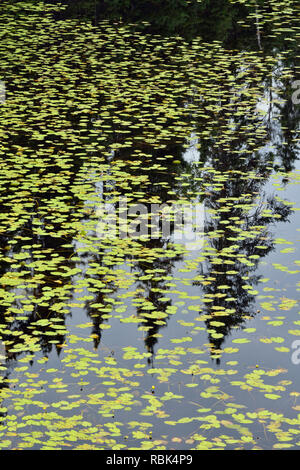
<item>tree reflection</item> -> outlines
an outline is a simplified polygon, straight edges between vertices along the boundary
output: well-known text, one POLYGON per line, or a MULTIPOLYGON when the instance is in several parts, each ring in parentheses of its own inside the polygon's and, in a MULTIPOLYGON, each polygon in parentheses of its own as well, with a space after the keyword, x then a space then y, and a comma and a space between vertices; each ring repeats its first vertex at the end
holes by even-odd
MULTIPOLYGON (((105 157, 107 166, 122 160, 131 179, 126 189, 126 181, 111 181, 112 190, 106 189, 106 201, 110 201, 110 193, 121 197, 131 192, 132 204, 147 197, 145 204, 150 211, 151 200, 156 198, 160 205, 184 198, 188 201, 196 191, 202 192, 206 207, 210 215, 204 228, 207 235, 206 258, 198 272, 207 282, 201 283, 205 302, 204 312, 212 351, 219 351, 233 327, 241 326, 248 317, 255 314, 255 288, 259 281, 258 269, 260 261, 274 249, 271 227, 275 220, 288 221, 290 209, 274 197, 264 194, 264 187, 269 179, 277 157, 285 171, 293 170, 299 151, 297 140, 299 109, 290 99, 292 78, 281 77, 279 72, 278 80, 281 84, 281 94, 287 97, 282 104, 271 105, 263 120, 258 117, 255 104, 244 115, 241 101, 229 109, 232 85, 215 76, 216 86, 224 96, 219 104, 222 109, 217 114, 211 107, 211 102, 204 97, 190 96, 190 90, 182 91, 176 102, 179 110, 190 103, 197 110, 204 108, 208 118, 202 120, 191 111, 180 124, 193 126, 202 167, 200 171, 184 159, 186 142, 181 134, 178 138, 176 124, 170 117, 158 126, 165 134, 151 133, 152 144, 146 138, 150 128, 145 124, 135 131, 136 115, 128 122, 126 130, 111 117, 105 123, 109 130, 101 152, 90 153, 96 167, 105 157), (132 182, 146 169, 147 179, 136 188, 132 182), (184 173, 188 174, 189 188, 186 192, 178 179, 184 173), (231 128, 231 140, 220 144, 226 128, 231 128), (214 188, 215 174, 222 176, 222 187, 214 188), (113 144, 123 145, 128 140, 128 147, 111 151, 113 144), (134 159, 140 160, 140 167, 132 165, 134 159), (213 172, 206 171, 205 166, 213 168, 213 172), (261 127, 266 130, 265 134, 260 133, 261 127)), ((85 205, 72 189, 77 174, 84 166, 86 160, 80 158, 72 143, 72 132, 75 128, 83 138, 88 138, 84 130, 78 131, 79 120, 70 106, 68 113, 70 129, 64 141, 50 129, 45 152, 51 169, 53 188, 49 190, 49 183, 31 194, 27 220, 15 230, 1 235, 3 261, 0 273, 3 283, 3 302, 0 308, 0 322, 5 325, 9 316, 9 334, 6 330, 2 335, 8 369, 28 347, 36 345, 44 356, 49 356, 54 347, 59 355, 65 339, 65 319, 68 312, 66 305, 73 298, 77 278, 64 276, 65 271, 104 265, 105 249, 91 254, 87 248, 76 260, 78 231, 75 225, 89 220, 89 215, 76 214, 76 209, 85 205), (46 203, 62 193, 56 186, 57 175, 63 173, 52 154, 53 150, 67 155, 71 162, 68 168, 70 176, 63 185, 64 196, 70 206, 63 221, 56 221, 46 203), (28 256, 19 267, 11 266, 15 255, 21 252, 28 241, 28 256), (14 280, 25 269, 24 286, 16 288, 13 280, 7 281, 8 272, 14 280), (43 260, 51 266, 50 270, 43 267, 43 260), (41 268, 33 264, 41 259, 41 268), (15 298, 6 303, 5 296, 15 298), (7 313, 7 306, 13 306, 7 313), (52 328, 56 324, 62 328, 52 328)), ((160 329, 166 326, 169 318, 166 312, 172 301, 162 299, 169 290, 167 277, 172 275, 175 265, 184 258, 179 253, 169 258, 163 252, 171 246, 171 237, 139 241, 139 253, 125 253, 122 262, 129 265, 134 276, 136 288, 133 305, 145 333, 145 346, 153 356, 160 329), (163 314, 161 318, 151 314, 151 309, 163 314), (142 250, 147 254, 146 259, 140 254, 142 250), (160 254, 151 258, 153 252, 160 254)), ((228 46, 233 43, 236 48, 247 45, 247 49, 257 50, 254 22, 250 31, 237 36, 236 19, 242 17, 246 7, 236 7, 221 0, 217 2, 202 2, 202 13, 206 19, 199 25, 207 41, 218 32, 218 37, 228 46)), ((95 348, 99 348, 104 323, 111 306, 110 297, 116 296, 120 289, 113 265, 109 274, 90 272, 86 287, 91 289, 93 299, 84 302, 83 310, 93 323, 91 332, 95 348)), ((29 150, 33 153, 41 150, 37 142, 23 130, 14 134, 10 142, 6 141, 8 153, 14 154, 17 147, 29 150)), ((186 18, 179 17, 179 10, 173 12, 173 22, 161 24, 161 29, 169 25, 173 32, 186 28, 186 18)), ((248 82, 255 81, 258 68, 243 64, 248 82)), ((273 40, 264 38, 264 51, 283 46, 277 38, 273 40)), ((153 106, 159 106, 164 99, 162 90, 153 90, 153 106)), ((5 188, 7 201, 19 198, 13 184, 5 188)), ((141 79, 127 64, 125 77, 127 81, 141 79)), ((265 82, 265 95, 271 95, 273 83, 264 76, 265 82)), ((238 78, 239 70, 231 69, 235 85, 240 85, 244 79, 238 78)), ((101 98, 97 112, 107 113, 105 98, 101 98)), ((176 65, 162 52, 160 58, 175 69, 176 65)), ((149 114, 148 123, 155 126, 157 117, 149 114)), ((199 55, 198 59, 205 66, 210 59, 199 55)), ((38 178, 43 172, 38 167, 31 170, 38 178)), ((292 56, 289 60, 296 72, 296 59, 292 56)), ((130 10, 127 20, 132 19, 137 13, 130 10)), ((8 203, 1 211, 8 214, 10 208, 8 203)), ((117 66, 120 58, 114 50, 117 66)), ((181 73, 189 78, 189 69, 181 73)), ((157 79, 153 69, 151 78, 157 79)))

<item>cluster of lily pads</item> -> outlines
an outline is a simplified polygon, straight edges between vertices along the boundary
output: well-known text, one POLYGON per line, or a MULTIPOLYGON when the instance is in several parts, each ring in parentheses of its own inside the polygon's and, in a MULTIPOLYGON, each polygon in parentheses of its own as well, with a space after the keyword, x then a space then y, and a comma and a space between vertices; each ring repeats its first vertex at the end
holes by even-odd
POLYGON ((95 26, 77 19, 59 19, 54 15, 64 7, 29 1, 4 1, 0 7, 0 78, 6 85, 6 101, 0 105, 0 187, 1 191, 0 312, 0 448, 5 449, 219 449, 296 448, 300 445, 299 382, 297 367, 290 362, 291 344, 300 334, 298 314, 299 260, 294 257, 299 246, 296 197, 300 176, 296 167, 299 154, 299 109, 291 102, 292 84, 299 69, 296 45, 299 41, 296 2, 270 0, 267 7, 253 9, 254 1, 237 1, 250 8, 243 24, 260 35, 257 49, 229 50, 219 41, 204 42, 199 36, 188 42, 180 36, 165 37, 142 32, 135 25, 103 20, 95 26), (96 234, 103 203, 117 208, 121 196, 131 204, 186 204, 200 201, 205 207, 204 244, 202 250, 190 252, 186 246, 165 237, 142 239, 100 237, 96 234), (289 222, 292 230, 283 232, 289 222))

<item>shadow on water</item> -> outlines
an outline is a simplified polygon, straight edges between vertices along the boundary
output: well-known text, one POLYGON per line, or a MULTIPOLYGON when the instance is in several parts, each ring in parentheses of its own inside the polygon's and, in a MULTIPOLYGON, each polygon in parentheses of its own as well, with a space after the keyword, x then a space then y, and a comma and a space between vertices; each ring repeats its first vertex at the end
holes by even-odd
MULTIPOLYGON (((112 157, 107 158, 107 164, 123 161, 125 165, 131 162, 133 154, 139 160, 141 167, 130 166, 131 177, 140 175, 140 168, 158 165, 164 160, 164 169, 147 169, 147 182, 139 184, 139 190, 146 193, 149 200, 157 196, 159 204, 169 203, 171 199, 190 198, 176 178, 184 173, 189 174, 190 187, 203 193, 201 198, 208 210, 220 215, 206 221, 205 232, 214 234, 209 240, 209 249, 211 253, 198 273, 211 281, 201 287, 208 302, 205 307, 206 323, 213 351, 218 351, 233 327, 243 324, 245 320, 254 314, 253 307, 255 293, 251 293, 260 279, 255 273, 262 258, 275 248, 268 228, 274 223, 274 216, 286 222, 291 211, 271 196, 263 195, 263 188, 275 167, 291 172, 299 150, 293 136, 298 126, 299 108, 288 98, 283 105, 276 104, 267 111, 267 123, 257 116, 256 122, 251 118, 233 113, 230 122, 232 133, 229 147, 216 143, 219 129, 229 124, 228 114, 224 112, 210 113, 215 123, 208 138, 197 140, 198 163, 204 167, 199 171, 192 162, 185 162, 187 140, 176 137, 173 143, 169 137, 157 143, 157 149, 140 139, 126 149, 112 151, 112 157), (259 129, 266 124, 267 136, 248 139, 247 127, 259 129), (214 174, 227 175, 222 182, 222 188, 205 190, 205 186, 214 185, 214 174), (237 232, 254 232, 251 238, 237 236, 237 232), (274 124, 273 115, 280 112, 280 120, 274 124), (205 166, 210 166, 214 169, 213 173, 207 172, 205 166), (251 211, 245 211, 245 206, 251 206, 251 211), (269 217, 261 213, 270 210, 269 217), (253 150, 265 146, 264 150, 253 150), (230 221, 238 223, 232 227, 230 221), (272 144, 274 150, 267 150, 272 144), (168 155, 173 158, 165 160, 168 155)), ((72 298, 72 284, 58 273, 48 272, 42 283, 34 285, 35 272, 32 268, 27 274, 29 284, 24 287, 25 295, 40 299, 25 320, 11 321, 11 331, 21 331, 26 339, 33 337, 35 342, 39 341, 43 355, 48 356, 54 346, 59 354, 65 336, 49 332, 49 314, 62 328, 65 323, 65 310, 61 303, 72 298), (41 331, 35 336, 34 325, 40 325, 41 331), (42 298, 47 298, 48 304, 44 307, 42 298)), ((11 239, 22 240, 28 236, 36 251, 29 250, 31 262, 41 257, 53 261, 53 252, 59 262, 62 255, 66 269, 76 269, 77 263, 73 259, 75 254, 72 233, 63 230, 61 223, 51 220, 51 233, 64 233, 64 236, 42 235, 32 235, 36 211, 44 206, 42 202, 56 196, 56 190, 47 191, 35 191, 29 219, 21 229, 2 237, 2 245, 7 256, 12 256, 20 250, 19 242, 9 245, 11 239)), ((171 302, 160 302, 161 292, 168 290, 163 279, 157 282, 154 275, 147 276, 149 269, 164 271, 163 276, 171 275, 176 263, 183 259, 183 254, 164 259, 163 254, 171 240, 162 238, 142 242, 142 249, 149 252, 157 250, 162 254, 159 258, 136 262, 133 269, 138 287, 138 297, 142 297, 160 312, 164 312, 171 302)), ((143 324, 146 328, 145 343, 147 350, 153 355, 158 333, 162 325, 137 306, 137 315, 143 319, 143 324)), ((68 183, 64 188, 67 199, 73 208, 83 204, 71 190, 82 162, 76 155, 73 160, 68 183)), ((101 338, 101 324, 105 319, 90 306, 91 302, 86 302, 84 310, 93 323, 94 347, 98 348, 101 338)), ((112 132, 105 145, 107 152, 113 142, 121 143, 125 139, 113 119, 107 122, 112 132)), ((80 3, 80 10, 74 1, 62 17, 77 15, 84 6, 88 19, 93 11, 88 2, 80 3)), ((9 363, 17 360, 18 334, 7 342, 7 359, 9 363)), ((243 16, 244 11, 230 5, 231 14, 223 7, 222 16, 224 24, 232 24, 224 18, 243 16)), ((201 136, 206 128, 206 120, 199 118, 195 120, 192 113, 193 132, 201 136)), ((80 263, 87 265, 90 261, 102 266, 103 256, 98 254, 88 259, 88 254, 83 252, 80 263)), ((281 79, 278 75, 282 94, 292 96, 291 79, 281 79)), ((132 17, 123 11, 125 20, 140 20, 142 12, 147 16, 147 11, 142 8, 140 12, 131 8, 132 17)), ((108 307, 106 294, 98 290, 93 302, 108 307)), ((101 281, 107 282, 105 274, 89 278, 90 285, 95 287, 101 281)), ((63 153, 65 148, 54 134, 50 138, 53 145, 63 153)), ((24 145, 24 137, 18 134, 11 143, 11 147, 24 145)), ((147 135, 146 127, 137 132, 129 129, 131 138, 147 135)), ((178 108, 194 103, 191 96, 188 101, 178 97, 178 108)), ((270 96, 273 84, 265 78, 265 95, 270 96)), ((120 197, 128 192, 116 183, 113 189, 120 197)), ((12 271, 9 264, 2 263, 2 275, 12 271)), ((117 289, 112 278, 108 286, 111 293, 116 293, 117 289)), ((78 125, 78 120, 70 113, 70 117, 74 130, 78 125)), ((53 159, 52 170, 56 175, 61 171, 53 159)), ((230 99, 220 99, 224 110, 230 103, 230 99)), ((71 223, 73 215, 71 210, 63 224, 71 223)), ((50 223, 42 217, 39 222, 42 228, 50 223)), ((135 256, 131 255, 123 259, 124 263, 134 260, 135 256)), ((104 97, 98 111, 107 107, 104 97)), ((160 126, 167 128, 174 123, 168 121, 160 126)), ((157 93, 157 104, 161 103, 163 97, 157 93)), ((217 20, 215 26, 219 33, 222 29, 217 20)), ((233 70, 237 82, 239 70, 233 70)), ((116 10, 109 10, 113 17, 117 15, 116 10)), ((109 9, 107 4, 103 13, 104 17, 109 9)), ((132 200, 138 202, 139 196, 132 196, 132 200)), ((98 19, 102 17, 96 4, 98 19)), ((289 65, 293 68, 293 59, 289 59, 289 65)), ((210 103, 201 102, 209 109, 210 103)), ((256 69, 247 73, 255 75, 256 69)), ((16 302, 16 312, 21 303, 16 302)), ((256 114, 255 104, 251 112, 256 114)), ((111 198, 108 190, 107 201, 111 198)), ((5 303, 1 308, 5 312, 5 303)), ((88 220, 88 215, 81 221, 88 220)))

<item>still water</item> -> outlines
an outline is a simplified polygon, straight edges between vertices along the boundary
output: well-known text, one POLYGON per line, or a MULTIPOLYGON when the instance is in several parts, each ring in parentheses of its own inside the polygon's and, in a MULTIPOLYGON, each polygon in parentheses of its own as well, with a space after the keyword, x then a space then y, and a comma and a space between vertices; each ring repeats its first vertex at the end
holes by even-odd
POLYGON ((300 444, 300 319, 299 315, 300 265, 300 232, 299 95, 295 83, 299 77, 299 9, 294 1, 251 2, 229 0, 226 4, 226 17, 219 16, 209 29, 202 15, 196 28, 173 29, 108 17, 81 17, 76 10, 33 2, 2 2, 0 9, 0 79, 5 85, 5 98, 0 105, 1 242, 0 307, 1 370, 0 448, 10 449, 297 449, 300 444), (194 224, 202 242, 193 246, 174 237, 174 219, 157 237, 150 236, 152 203, 177 208, 202 206, 202 216, 194 224), (126 199, 129 222, 137 218, 149 231, 146 237, 119 234, 123 214, 119 202, 126 199), (116 231, 99 232, 99 225, 115 214, 116 231), (145 209, 144 220, 131 209, 138 206, 145 209))

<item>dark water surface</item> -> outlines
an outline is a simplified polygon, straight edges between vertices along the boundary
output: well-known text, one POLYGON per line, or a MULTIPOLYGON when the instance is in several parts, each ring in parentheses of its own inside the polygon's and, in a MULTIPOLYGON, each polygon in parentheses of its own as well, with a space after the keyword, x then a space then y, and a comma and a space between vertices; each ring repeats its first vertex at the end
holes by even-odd
POLYGON ((83 6, 77 1, 66 10, 53 3, 3 1, 0 8, 0 78, 6 94, 0 105, 1 244, 0 305, 1 372, 0 447, 4 449, 295 449, 300 446, 300 319, 299 315, 300 265, 300 240, 299 87, 299 9, 296 1, 227 0, 214 11, 208 2, 180 2, 177 10, 158 11, 155 17, 145 10, 118 10, 115 2, 83 6), (114 214, 119 228, 119 203, 126 200, 129 208, 140 203, 150 214, 153 203, 176 207, 201 207, 203 217, 195 222, 201 235, 196 246, 178 241, 173 231, 156 237, 122 237, 109 230, 101 234, 99 226, 114 214))

